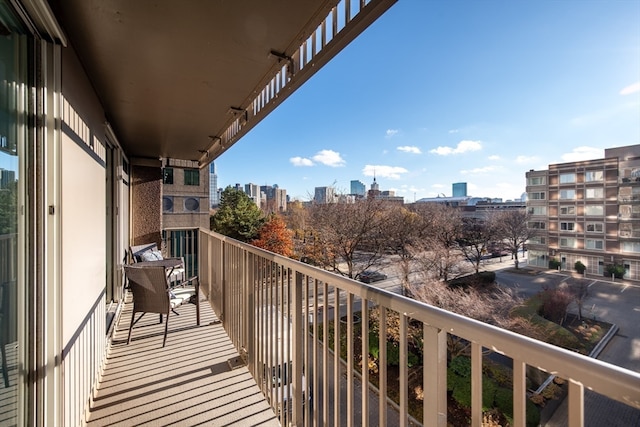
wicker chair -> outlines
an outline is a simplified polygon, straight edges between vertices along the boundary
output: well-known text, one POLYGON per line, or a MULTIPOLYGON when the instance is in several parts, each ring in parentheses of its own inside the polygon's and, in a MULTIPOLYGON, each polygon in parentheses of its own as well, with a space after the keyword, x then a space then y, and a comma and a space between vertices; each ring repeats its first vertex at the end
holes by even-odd
POLYGON ((172 288, 163 266, 143 267, 133 264, 124 266, 126 275, 129 281, 129 285, 133 295, 133 306, 131 322, 128 335, 127 343, 130 343, 132 327, 146 313, 160 313, 160 324, 162 320, 162 316, 166 314, 163 348, 166 342, 170 312, 174 310, 184 303, 189 302, 196 304, 197 325, 200 325, 199 288, 199 281, 196 275, 172 288), (135 313, 142 313, 136 320, 135 313))

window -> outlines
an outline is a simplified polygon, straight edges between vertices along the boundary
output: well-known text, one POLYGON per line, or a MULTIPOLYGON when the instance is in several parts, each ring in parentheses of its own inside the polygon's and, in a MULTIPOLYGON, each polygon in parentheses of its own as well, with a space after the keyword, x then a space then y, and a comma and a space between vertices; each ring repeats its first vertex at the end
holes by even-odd
POLYGON ((573 189, 569 190, 560 190, 559 194, 559 198, 562 200, 574 200, 575 198, 575 190, 573 189))
POLYGON ((198 186, 199 184, 199 170, 197 169, 185 169, 184 172, 184 185, 191 185, 198 186))
POLYGON ((560 225, 560 230, 565 231, 574 231, 576 230, 575 223, 573 222, 561 222, 560 225))
POLYGON ((539 177, 532 177, 528 178, 528 185, 532 186, 539 185, 545 185, 545 177, 541 176, 539 177))
POLYGON ((621 245, 621 251, 623 252, 640 253, 640 242, 622 242, 621 245))
POLYGON ((545 192, 532 192, 528 194, 528 198, 531 200, 544 200, 545 198, 545 192))
POLYGON ((586 249, 599 250, 603 250, 604 248, 604 244, 603 240, 587 239, 586 238, 585 245, 586 249))
POLYGON ((560 182, 561 184, 570 183, 575 183, 576 181, 576 174, 574 173, 570 173, 566 174, 561 174, 560 177, 560 182))
POLYGON ((602 199, 604 196, 604 189, 602 188, 587 188, 585 194, 585 198, 588 199, 602 199))
POLYGON ((163 184, 173 184, 173 168, 164 168, 163 171, 163 184))
POLYGON ((546 229, 546 223, 542 221, 531 221, 533 222, 529 222, 529 224, 528 228, 533 229, 538 229, 542 230, 546 229))
POLYGON ((604 207, 601 205, 589 205, 585 206, 585 215, 588 216, 603 216, 604 214, 604 207))
POLYGON ((529 239, 529 244, 538 244, 542 245, 546 244, 546 238, 542 236, 535 236, 529 239))
POLYGON ((575 206, 561 206, 560 209, 560 214, 563 215, 575 215, 575 206))
POLYGON ((562 247, 571 248, 575 248, 577 240, 574 238, 567 238, 563 237, 559 239, 561 248, 562 247))
POLYGON ((529 209, 529 213, 532 215, 546 215, 547 211, 547 210, 546 206, 531 206, 529 209))
POLYGON ((603 233, 604 229, 604 224, 602 223, 587 223, 586 226, 586 231, 588 232, 599 233, 603 233))
POLYGON ((585 181, 588 182, 601 182, 604 180, 604 176, 603 171, 589 171, 585 172, 585 181))

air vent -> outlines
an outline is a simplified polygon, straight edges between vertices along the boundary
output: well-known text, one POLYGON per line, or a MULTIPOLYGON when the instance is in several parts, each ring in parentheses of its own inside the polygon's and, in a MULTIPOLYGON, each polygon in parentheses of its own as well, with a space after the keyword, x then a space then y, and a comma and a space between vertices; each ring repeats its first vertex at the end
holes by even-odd
POLYGON ((199 199, 197 198, 189 197, 185 199, 184 204, 185 211, 187 211, 194 212, 199 210, 199 199))
POLYGON ((163 196, 163 212, 173 212, 173 207, 174 203, 173 201, 173 197, 167 196, 163 196))

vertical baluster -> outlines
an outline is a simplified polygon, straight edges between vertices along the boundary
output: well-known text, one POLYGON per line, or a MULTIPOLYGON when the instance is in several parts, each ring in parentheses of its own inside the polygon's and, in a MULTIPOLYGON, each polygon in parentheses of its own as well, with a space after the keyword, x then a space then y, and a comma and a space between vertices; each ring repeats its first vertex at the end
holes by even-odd
POLYGON ((423 364, 424 368, 423 375, 423 390, 424 394, 423 407, 423 417, 425 426, 433 426, 446 427, 447 423, 447 385, 446 381, 447 359, 446 332, 425 324, 423 327, 423 364))
POLYGON ((472 427, 481 427, 482 423, 482 350, 482 346, 472 341, 471 348, 471 394, 472 392, 471 401, 472 405, 471 409, 472 427))

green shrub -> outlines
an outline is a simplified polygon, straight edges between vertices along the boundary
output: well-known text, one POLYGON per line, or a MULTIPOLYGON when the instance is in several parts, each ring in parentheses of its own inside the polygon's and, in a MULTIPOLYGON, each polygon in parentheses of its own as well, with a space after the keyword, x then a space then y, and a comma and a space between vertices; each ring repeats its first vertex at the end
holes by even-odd
POLYGON ((605 276, 610 277, 613 275, 616 278, 621 279, 623 278, 626 271, 623 265, 616 264, 606 265, 605 272, 606 272, 605 276))
POLYGON ((561 265, 561 262, 554 258, 550 258, 552 259, 549 259, 549 269, 557 270, 561 265))
POLYGON ((586 266, 579 260, 575 262, 574 267, 576 271, 580 274, 584 274, 584 273, 586 270, 586 266))
POLYGON ((400 358, 400 349, 398 343, 391 341, 387 343, 387 364, 390 366, 399 366, 400 358))

